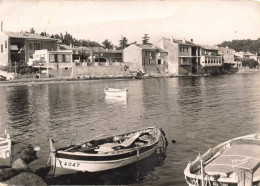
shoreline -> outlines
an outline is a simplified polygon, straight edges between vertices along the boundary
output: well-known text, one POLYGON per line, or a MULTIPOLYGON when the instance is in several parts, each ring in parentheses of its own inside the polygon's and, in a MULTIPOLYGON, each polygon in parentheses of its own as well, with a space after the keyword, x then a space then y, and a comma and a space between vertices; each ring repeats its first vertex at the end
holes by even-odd
MULTIPOLYGON (((66 77, 56 78, 23 78, 19 79, 9 80, 0 81, 0 86, 9 85, 18 85, 37 84, 42 84, 50 82, 50 83, 63 82, 67 82, 74 81, 76 82, 94 80, 127 80, 131 79, 136 80, 148 79, 157 78, 170 78, 189 77, 206 77, 213 76, 215 75, 205 74, 200 74, 180 75, 176 75, 170 74, 172 75, 164 74, 158 74, 156 75, 136 76, 131 75, 121 76, 86 76, 70 78, 66 77)), ((235 74, 252 73, 256 73, 260 71, 249 71, 251 72, 245 71, 240 71, 235 73, 235 74)), ((231 74, 229 73, 224 73, 224 76, 226 74, 231 74)), ((216 74, 219 75, 223 75, 223 74, 216 74)))

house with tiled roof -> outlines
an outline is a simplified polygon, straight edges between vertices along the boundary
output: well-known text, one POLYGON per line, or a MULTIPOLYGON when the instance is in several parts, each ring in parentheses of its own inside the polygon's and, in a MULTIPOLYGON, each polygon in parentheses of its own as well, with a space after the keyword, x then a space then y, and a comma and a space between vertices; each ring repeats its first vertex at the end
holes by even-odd
POLYGON ((193 44, 193 40, 189 41, 185 40, 186 39, 181 40, 166 38, 162 38, 157 42, 153 44, 163 49, 168 52, 168 69, 169 73, 175 74, 178 75, 186 75, 194 73, 198 73, 201 71, 199 70, 200 60, 201 46, 194 43, 193 44))
POLYGON ((167 69, 168 62, 167 61, 168 52, 159 47, 149 44, 145 45, 141 44, 132 44, 123 50, 123 59, 124 63, 128 64, 130 70, 137 71, 141 71, 147 73, 151 73, 149 74, 160 72, 165 72, 167 69))
POLYGON ((57 50, 57 39, 52 38, 35 34, 24 32, 7 32, 2 30, 2 28, 1 27, 0 36, 0 66, 9 66, 10 68, 11 69, 15 67, 24 66, 27 62, 28 64, 30 57, 32 60, 34 52, 37 50, 47 49, 48 51, 52 51, 57 50))
POLYGON ((106 49, 102 48, 104 47, 93 47, 77 46, 73 46, 75 47, 64 45, 60 45, 61 50, 72 50, 73 52, 73 60, 75 60, 81 62, 86 62, 93 63, 98 62, 102 63, 106 62, 111 63, 122 62, 122 55, 123 51, 122 50, 106 49))
POLYGON ((200 64, 202 68, 203 72, 207 74, 210 73, 210 74, 220 70, 222 67, 223 66, 222 57, 223 56, 219 55, 218 50, 216 47, 212 46, 205 45, 201 45, 201 51, 200 64))

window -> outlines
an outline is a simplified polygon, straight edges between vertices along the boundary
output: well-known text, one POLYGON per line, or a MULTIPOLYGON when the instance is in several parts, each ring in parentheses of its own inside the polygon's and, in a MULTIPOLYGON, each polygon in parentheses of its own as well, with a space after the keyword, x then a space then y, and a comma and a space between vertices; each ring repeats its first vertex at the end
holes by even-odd
POLYGON ((1 44, 1 53, 3 53, 3 44, 1 44))
POLYGON ((34 43, 29 43, 29 48, 30 50, 34 50, 34 43))
POLYGON ((41 43, 34 43, 34 46, 35 50, 40 50, 41 48, 41 43))
POLYGON ((70 62, 71 60, 71 56, 69 55, 65 55, 65 60, 66 62, 70 62))
POLYGON ((64 58, 61 56, 64 56, 59 54, 57 58, 57 62, 62 62, 62 58, 64 58))
POLYGON ((51 62, 55 62, 55 55, 51 54, 49 56, 49 61, 51 62))
POLYGON ((5 40, 5 48, 7 48, 7 40, 5 40))
POLYGON ((158 64, 161 64, 161 59, 158 59, 158 64))

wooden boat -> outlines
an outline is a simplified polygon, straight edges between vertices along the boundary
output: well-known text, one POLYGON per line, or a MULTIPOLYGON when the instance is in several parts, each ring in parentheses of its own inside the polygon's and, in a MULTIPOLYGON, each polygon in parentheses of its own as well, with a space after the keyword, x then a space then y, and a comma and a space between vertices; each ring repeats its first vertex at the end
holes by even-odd
POLYGON ((0 166, 10 166, 11 164, 11 141, 9 133, 5 130, 5 137, 0 137, 0 166))
POLYGON ((206 153, 201 156, 198 156, 196 160, 188 164, 184 172, 186 181, 189 186, 204 186, 208 185, 217 186, 233 186, 235 185, 242 186, 260 185, 260 134, 253 134, 241 137, 240 137, 224 142, 213 148, 208 150, 206 153))
POLYGON ((150 127, 144 129, 133 132, 109 137, 105 138, 88 141, 80 145, 73 145, 68 147, 57 149, 54 146, 52 140, 50 140, 51 153, 50 157, 51 161, 51 165, 53 168, 53 176, 57 175, 68 174, 74 173, 78 171, 86 172, 97 172, 112 169, 118 168, 141 160, 148 157, 156 151, 158 144, 162 135, 161 129, 157 127, 150 127))
POLYGON ((123 97, 126 97, 128 93, 128 90, 126 89, 119 89, 109 88, 105 88, 104 91, 107 96, 123 97))

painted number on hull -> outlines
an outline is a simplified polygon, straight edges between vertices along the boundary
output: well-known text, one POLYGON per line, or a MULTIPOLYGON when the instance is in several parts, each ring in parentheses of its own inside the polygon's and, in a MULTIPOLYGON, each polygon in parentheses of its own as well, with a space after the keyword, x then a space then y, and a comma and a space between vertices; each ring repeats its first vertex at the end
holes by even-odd
POLYGON ((80 165, 80 163, 66 162, 65 161, 63 165, 69 167, 79 167, 80 165))

